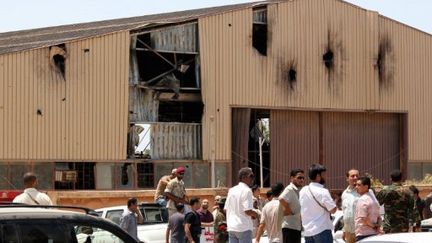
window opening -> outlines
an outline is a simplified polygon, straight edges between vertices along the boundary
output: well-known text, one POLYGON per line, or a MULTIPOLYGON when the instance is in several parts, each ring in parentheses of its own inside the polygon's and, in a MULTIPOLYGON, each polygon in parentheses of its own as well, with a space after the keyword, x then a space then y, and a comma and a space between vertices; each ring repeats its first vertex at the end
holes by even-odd
POLYGON ((159 109, 158 122, 177 122, 196 123, 200 123, 202 118, 204 104, 201 102, 171 102, 159 102, 159 109))
POLYGON ((267 41, 268 35, 267 14, 267 6, 253 9, 253 20, 252 41, 253 46, 261 55, 266 56, 267 54, 267 41))
POLYGON ((153 163, 137 163, 138 181, 138 187, 141 188, 154 188, 154 167, 153 163))
POLYGON ((260 145, 262 150, 263 172, 263 183, 264 187, 270 187, 270 110, 252 110, 251 112, 249 130, 248 158, 249 160, 248 166, 253 170, 256 176, 255 181, 256 185, 260 185, 260 145))
POLYGON ((95 175, 94 170, 95 162, 57 162, 55 166, 56 173, 55 174, 56 178, 55 183, 55 189, 67 190, 71 190, 82 189, 84 190, 89 189, 95 189, 95 175))

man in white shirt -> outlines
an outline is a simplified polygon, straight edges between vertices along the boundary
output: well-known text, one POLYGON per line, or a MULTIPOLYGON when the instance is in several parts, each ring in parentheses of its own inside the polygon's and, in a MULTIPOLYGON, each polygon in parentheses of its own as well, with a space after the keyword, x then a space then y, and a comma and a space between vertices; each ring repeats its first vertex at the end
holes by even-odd
POLYGON ((326 168, 322 165, 313 163, 309 169, 309 178, 311 181, 308 186, 302 188, 299 195, 299 199, 301 206, 301 214, 302 224, 304 229, 305 243, 324 243, 333 242, 332 232, 333 226, 329 215, 337 211, 337 207, 328 190, 324 188, 325 180, 325 174, 326 168))
POLYGON ((14 198, 13 202, 16 203, 20 203, 32 205, 53 205, 52 201, 51 200, 48 195, 42 192, 40 192, 36 189, 38 182, 36 175, 30 172, 25 174, 23 178, 25 189, 23 193, 14 198))
POLYGON ((302 229, 300 212, 301 208, 299 200, 299 190, 303 187, 305 178, 304 171, 300 169, 293 169, 290 174, 291 183, 287 186, 279 197, 279 201, 282 208, 283 209, 284 219, 282 226, 283 243, 301 243, 301 227, 302 229))
POLYGON ((226 215, 228 228, 229 238, 230 243, 252 243, 252 228, 253 230, 252 218, 256 218, 257 214, 253 210, 253 198, 252 191, 249 187, 253 185, 254 175, 251 168, 247 167, 239 169, 238 177, 240 181, 238 185, 233 187, 229 190, 225 204, 226 215))
POLYGON ((282 242, 282 230, 281 228, 283 217, 282 207, 280 207, 280 203, 278 199, 279 196, 284 189, 283 184, 279 183, 274 184, 271 188, 273 195, 273 199, 264 205, 261 216, 260 223, 255 240, 256 243, 259 243, 261 237, 264 232, 264 228, 267 232, 268 238, 268 243, 277 243, 282 242))

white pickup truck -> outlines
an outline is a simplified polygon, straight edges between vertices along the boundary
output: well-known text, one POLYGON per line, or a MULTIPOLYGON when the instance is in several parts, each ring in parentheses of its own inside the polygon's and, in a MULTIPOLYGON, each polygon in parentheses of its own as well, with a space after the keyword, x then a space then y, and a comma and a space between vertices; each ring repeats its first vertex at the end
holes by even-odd
MULTIPOLYGON (((147 243, 165 243, 165 231, 166 233, 168 219, 167 219, 166 215, 168 215, 166 208, 161 207, 157 204, 151 203, 141 203, 139 207, 144 218, 143 224, 138 225, 138 237, 140 241, 147 243)), ((120 222, 121 215, 128 209, 125 205, 123 206, 116 206, 97 209, 95 210, 100 217, 110 220, 117 224, 121 223, 120 222)))

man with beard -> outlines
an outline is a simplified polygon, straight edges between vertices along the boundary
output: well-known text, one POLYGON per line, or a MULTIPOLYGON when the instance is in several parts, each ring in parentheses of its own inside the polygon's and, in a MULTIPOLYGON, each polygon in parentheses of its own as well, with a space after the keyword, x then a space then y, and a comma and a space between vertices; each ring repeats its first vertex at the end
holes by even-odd
MULTIPOLYGON (((185 171, 185 167, 178 167, 176 170, 176 178, 173 179, 169 181, 167 186, 164 192, 168 200, 167 206, 169 214, 169 218, 170 216, 177 212, 176 205, 180 203, 187 204, 187 200, 185 187, 184 182, 182 179, 184 175, 185 171)), ((184 208, 184 212, 185 214, 190 211, 188 207, 185 205, 184 208)))
POLYGON ((200 218, 201 222, 203 226, 212 226, 212 224, 214 220, 213 214, 208 210, 209 202, 207 199, 204 199, 201 204, 201 207, 197 212, 200 218))
POLYGON ((301 188, 304 184, 305 175, 303 170, 299 169, 293 169, 290 174, 291 183, 287 186, 279 197, 279 201, 284 213, 284 220, 282 224, 282 228, 283 240, 284 243, 301 243, 301 229, 302 227, 301 222, 300 211, 299 192, 301 188))
POLYGON ((304 229, 305 243, 320 243, 333 242, 332 231, 333 226, 329 215, 337 211, 337 207, 328 190, 324 188, 326 168, 322 165, 318 164, 312 164, 309 169, 309 178, 311 181, 308 186, 302 188, 299 194, 299 199, 301 207, 301 214, 302 224, 304 229))

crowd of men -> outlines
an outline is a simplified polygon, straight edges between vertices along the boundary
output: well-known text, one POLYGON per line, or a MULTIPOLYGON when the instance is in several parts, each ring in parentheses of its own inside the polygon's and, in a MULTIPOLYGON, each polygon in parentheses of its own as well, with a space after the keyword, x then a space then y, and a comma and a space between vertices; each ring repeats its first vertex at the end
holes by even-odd
POLYGON ((199 242, 202 227, 214 227, 215 237, 215 242, 245 243, 258 242, 266 231, 269 242, 301 243, 302 232, 306 243, 322 243, 333 242, 331 215, 339 209, 343 211, 343 240, 349 243, 358 241, 373 235, 388 233, 416 231, 421 219, 426 216, 422 212, 426 202, 418 197, 418 189, 413 186, 408 189, 402 186, 402 173, 397 169, 390 174, 392 184, 381 189, 377 194, 373 191, 370 177, 360 176, 359 170, 353 168, 346 172, 347 187, 341 195, 341 205, 332 197, 328 189, 324 187, 326 179, 326 167, 320 164, 312 164, 308 171, 309 184, 305 186, 305 172, 300 169, 293 169, 290 173, 290 184, 285 187, 282 183, 275 183, 267 193, 265 199, 261 198, 260 188, 254 185, 255 176, 251 168, 246 167, 239 170, 238 177, 239 183, 230 189, 226 198, 216 197, 214 211, 210 212, 208 199, 201 201, 197 198, 188 199, 182 180, 185 168, 180 167, 172 171, 172 175, 162 177, 157 189, 156 202, 160 203, 163 198, 169 202, 160 204, 169 208, 169 221, 166 237, 166 242, 199 242))
MULTIPOLYGON (((200 201, 198 197, 187 198, 184 181, 185 167, 179 167, 172 170, 170 175, 163 176, 159 181, 154 198, 155 202, 168 209, 168 215, 163 216, 169 219, 166 235, 166 242, 179 243, 187 242, 199 243, 203 227, 214 227, 214 243, 248 243, 255 242, 259 243, 262 236, 266 230, 269 242, 301 243, 302 231, 306 243, 333 243, 333 224, 330 216, 338 210, 337 202, 325 187, 326 169, 322 164, 312 164, 308 171, 309 184, 305 186, 305 172, 300 169, 293 169, 290 173, 290 184, 285 187, 282 183, 275 183, 266 194, 266 199, 261 198, 260 188, 254 185, 255 175, 250 167, 241 168, 238 173, 239 184, 229 189, 227 197, 216 196, 212 213, 207 199, 200 201)), ((418 231, 421 220, 432 217, 430 206, 432 202, 432 193, 424 200, 420 198, 418 189, 414 186, 406 187, 402 186, 402 173, 398 169, 390 173, 392 184, 384 187, 376 194, 371 187, 371 178, 360 175, 359 170, 352 168, 346 174, 347 188, 342 192, 340 210, 343 210, 343 240, 350 243, 378 234, 418 231)), ((18 203, 52 205, 50 198, 45 194, 37 190, 37 176, 32 173, 26 173, 23 178, 26 190, 13 201, 18 203)), ((138 240, 137 233, 137 224, 144 220, 139 208, 137 198, 130 198, 127 203, 128 210, 122 216, 120 226, 138 240)))

